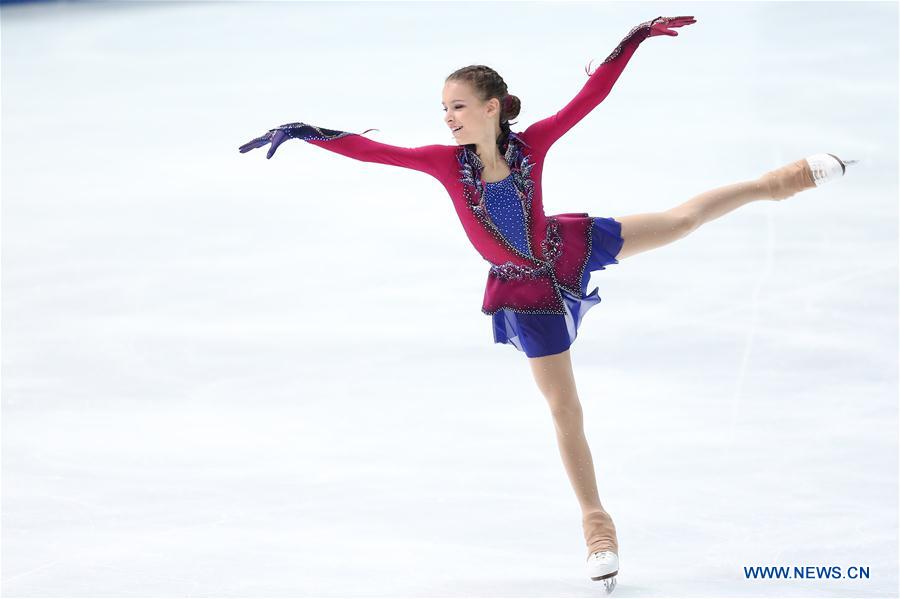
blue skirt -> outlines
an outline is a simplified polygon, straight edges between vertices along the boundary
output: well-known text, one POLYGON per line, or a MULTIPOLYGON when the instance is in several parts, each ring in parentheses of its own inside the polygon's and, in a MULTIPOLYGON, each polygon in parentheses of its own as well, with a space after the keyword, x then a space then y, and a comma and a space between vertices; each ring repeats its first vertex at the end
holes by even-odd
POLYGON ((587 288, 591 271, 604 270, 606 265, 619 263, 616 258, 624 243, 621 233, 621 223, 612 218, 602 217, 593 217, 591 251, 582 276, 580 299, 560 287, 560 292, 564 301, 565 314, 541 314, 519 313, 504 308, 492 314, 494 342, 509 344, 531 357, 537 357, 555 354, 568 350, 575 339, 583 317, 587 311, 602 300, 598 295, 599 287, 587 294, 587 288))

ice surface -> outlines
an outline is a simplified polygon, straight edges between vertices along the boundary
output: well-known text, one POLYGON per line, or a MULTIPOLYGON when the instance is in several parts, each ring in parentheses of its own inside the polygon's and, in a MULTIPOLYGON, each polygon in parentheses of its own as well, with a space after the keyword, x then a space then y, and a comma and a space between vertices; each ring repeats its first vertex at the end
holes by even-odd
POLYGON ((553 147, 544 175, 545 210, 614 217, 669 208, 706 189, 757 175, 822 150, 862 161, 848 178, 784 201, 754 203, 700 228, 685 239, 594 274, 604 302, 587 317, 571 353, 603 502, 618 527, 621 567, 616 597, 884 597, 897 595, 898 373, 897 5, 893 3, 565 4, 521 3, 54 3, 2 8, 2 209, 2 595, 9 597, 194 596, 587 597, 600 590, 585 574, 580 512, 559 458, 552 421, 522 353, 491 341, 490 319, 479 311, 488 266, 468 243, 442 186, 425 174, 348 159, 301 142, 286 143, 270 161, 262 150, 240 155, 238 146, 276 125, 296 120, 359 133, 398 146, 453 142, 442 120, 440 91, 445 75, 469 63, 497 67, 524 107, 514 131, 557 110, 584 84, 586 63, 602 61, 633 25, 661 14, 694 14, 698 21, 672 37, 646 40, 605 102, 553 147), (868 566, 871 579, 747 580, 742 568, 754 566, 868 566))

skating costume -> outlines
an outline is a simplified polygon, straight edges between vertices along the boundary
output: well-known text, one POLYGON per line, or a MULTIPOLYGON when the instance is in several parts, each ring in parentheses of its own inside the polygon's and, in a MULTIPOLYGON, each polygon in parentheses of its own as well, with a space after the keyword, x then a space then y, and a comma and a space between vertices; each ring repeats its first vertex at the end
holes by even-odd
POLYGON ((241 147, 241 152, 272 142, 269 157, 285 138, 296 138, 353 159, 410 168, 431 175, 445 187, 470 242, 490 265, 481 312, 492 316, 495 343, 508 343, 531 357, 560 353, 570 347, 586 312, 600 301, 597 287, 588 294, 589 273, 614 263, 623 243, 620 222, 608 217, 593 217, 585 213, 544 214, 540 179, 549 147, 604 100, 640 43, 651 35, 651 25, 665 18, 659 18, 636 25, 593 73, 575 97, 557 113, 534 123, 521 132, 511 132, 500 150, 512 173, 504 180, 488 183, 482 178, 483 166, 472 145, 432 145, 410 148, 384 144, 355 133, 323 128, 300 122, 284 124, 241 147))
MULTIPOLYGON (((576 296, 564 288, 560 289, 566 314, 520 313, 508 308, 503 308, 492 314, 494 339, 496 343, 509 343, 531 358, 559 353, 569 348, 576 337, 581 322, 587 311, 601 301, 596 288, 588 294, 587 289, 591 271, 604 270, 606 265, 619 262, 615 258, 622 246, 621 224, 613 218, 594 216, 591 235, 591 253, 585 266, 579 286, 580 293, 576 296)), ((486 182, 484 188, 485 205, 489 216, 504 237, 522 253, 531 255, 525 225, 524 212, 511 175, 499 182, 486 182)))

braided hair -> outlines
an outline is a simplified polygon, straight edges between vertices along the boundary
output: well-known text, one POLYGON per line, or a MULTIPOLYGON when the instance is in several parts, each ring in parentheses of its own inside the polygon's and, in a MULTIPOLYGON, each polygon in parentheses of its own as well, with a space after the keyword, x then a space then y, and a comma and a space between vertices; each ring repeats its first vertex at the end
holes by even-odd
POLYGON ((476 95, 484 102, 496 97, 500 102, 500 114, 499 123, 501 131, 497 138, 497 145, 501 155, 506 152, 510 129, 510 120, 515 118, 519 115, 521 104, 517 96, 508 94, 507 86, 502 77, 493 69, 485 65, 469 65, 455 71, 446 78, 445 83, 451 81, 463 81, 469 83, 476 95))

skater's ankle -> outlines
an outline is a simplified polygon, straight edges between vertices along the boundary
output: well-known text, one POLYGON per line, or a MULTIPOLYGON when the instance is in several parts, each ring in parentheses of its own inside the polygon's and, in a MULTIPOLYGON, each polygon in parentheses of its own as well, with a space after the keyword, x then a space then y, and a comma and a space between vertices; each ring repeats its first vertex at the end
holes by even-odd
POLYGON ((764 175, 752 181, 752 184, 755 190, 757 198, 761 200, 776 201, 771 183, 771 178, 764 175))
POLYGON ((606 510, 600 505, 592 506, 582 507, 582 517, 585 518, 590 514, 599 513, 606 513, 606 510))

